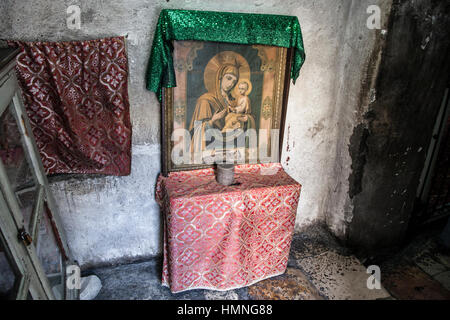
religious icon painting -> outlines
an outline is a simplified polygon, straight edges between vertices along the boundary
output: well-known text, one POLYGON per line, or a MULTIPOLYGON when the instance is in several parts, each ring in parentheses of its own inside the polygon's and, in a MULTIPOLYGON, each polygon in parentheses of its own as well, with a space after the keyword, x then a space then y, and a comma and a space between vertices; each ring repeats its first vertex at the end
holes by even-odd
POLYGON ((163 174, 174 171, 198 169, 210 167, 216 163, 268 163, 279 162, 281 151, 285 113, 289 84, 291 50, 283 47, 196 41, 173 41, 173 60, 177 86, 172 88, 164 88, 163 99, 162 143, 163 167, 163 174))

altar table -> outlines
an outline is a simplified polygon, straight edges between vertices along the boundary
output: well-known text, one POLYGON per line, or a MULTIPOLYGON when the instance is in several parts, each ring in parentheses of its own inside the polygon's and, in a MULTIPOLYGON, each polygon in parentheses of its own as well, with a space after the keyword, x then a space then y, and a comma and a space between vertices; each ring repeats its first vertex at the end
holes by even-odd
POLYGON ((156 199, 162 208, 164 220, 164 235, 162 284, 170 288, 173 293, 194 289, 228 290, 248 286, 262 280, 282 274, 286 270, 294 227, 301 186, 285 172, 280 163, 274 164, 261 164, 241 165, 236 167, 236 184, 231 186, 222 186, 215 181, 214 169, 207 169, 169 173, 168 177, 159 176, 156 188, 156 199))

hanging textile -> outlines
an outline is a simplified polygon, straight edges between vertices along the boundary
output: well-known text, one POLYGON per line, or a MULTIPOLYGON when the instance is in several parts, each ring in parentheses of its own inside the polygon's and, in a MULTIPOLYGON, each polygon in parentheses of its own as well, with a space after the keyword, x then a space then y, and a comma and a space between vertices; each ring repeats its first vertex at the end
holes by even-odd
POLYGON ((89 173, 115 175, 129 175, 131 166, 131 127, 128 96, 128 67, 124 36, 104 39, 74 42, 13 42, 9 43, 20 47, 21 52, 17 57, 17 75, 23 94, 25 106, 42 160, 47 174, 66 173, 89 173))

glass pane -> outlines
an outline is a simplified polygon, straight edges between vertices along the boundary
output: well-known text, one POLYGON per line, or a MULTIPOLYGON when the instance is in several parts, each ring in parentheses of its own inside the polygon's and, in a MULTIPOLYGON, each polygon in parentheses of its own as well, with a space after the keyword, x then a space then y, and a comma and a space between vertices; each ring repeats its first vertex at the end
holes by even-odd
POLYGON ((11 183, 13 190, 17 190, 19 188, 23 188, 27 186, 34 186, 34 181, 32 171, 27 162, 23 146, 22 145, 20 133, 14 118, 10 111, 9 107, 0 117, 0 156, 8 175, 9 181, 11 183))
POLYGON ((2 242, 0 240, 0 300, 9 299, 14 299, 15 295, 13 291, 15 282, 19 277, 15 273, 13 268, 11 264, 7 258, 2 242))
POLYGON ((26 225, 28 226, 31 212, 35 199, 35 183, 31 168, 27 160, 25 150, 22 144, 20 133, 14 118, 9 107, 0 117, 0 157, 5 168, 12 189, 16 196, 20 208, 24 217, 26 225))
POLYGON ((44 271, 47 276, 56 298, 63 298, 62 291, 63 293, 62 279, 61 252, 55 237, 51 223, 44 205, 44 209, 38 227, 38 233, 39 235, 37 241, 37 254, 44 271))
POLYGON ((31 214, 33 210, 33 207, 37 197, 35 188, 33 187, 34 188, 22 190, 17 192, 15 192, 16 198, 17 200, 23 216, 25 223, 26 226, 30 232, 31 234, 30 226, 31 214))

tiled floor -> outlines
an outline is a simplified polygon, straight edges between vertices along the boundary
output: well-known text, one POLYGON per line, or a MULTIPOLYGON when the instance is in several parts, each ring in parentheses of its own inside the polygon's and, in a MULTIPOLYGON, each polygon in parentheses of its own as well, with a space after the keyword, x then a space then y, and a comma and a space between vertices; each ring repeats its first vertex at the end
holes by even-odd
POLYGON ((381 263, 380 266, 383 271, 382 284, 391 293, 394 298, 404 300, 408 299, 419 300, 450 300, 450 258, 449 251, 438 245, 437 236, 440 230, 430 230, 418 236, 405 248, 397 254, 381 263))
POLYGON ((363 264, 345 248, 341 246, 325 229, 319 226, 313 226, 294 236, 287 271, 283 275, 262 281, 249 287, 225 292, 206 290, 193 290, 173 295, 168 288, 161 286, 161 260, 156 258, 149 261, 133 264, 102 268, 91 270, 88 274, 94 273, 100 277, 103 287, 96 299, 154 299, 159 300, 172 299, 183 300, 187 299, 204 300, 267 300, 278 299, 289 300, 356 299, 426 299, 432 297, 438 299, 449 299, 449 256, 439 253, 433 245, 432 240, 419 239, 415 246, 380 264, 382 275, 382 289, 367 289, 367 281, 370 275, 363 264), (404 255, 412 257, 413 262, 405 259, 404 255))

